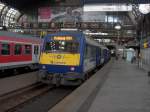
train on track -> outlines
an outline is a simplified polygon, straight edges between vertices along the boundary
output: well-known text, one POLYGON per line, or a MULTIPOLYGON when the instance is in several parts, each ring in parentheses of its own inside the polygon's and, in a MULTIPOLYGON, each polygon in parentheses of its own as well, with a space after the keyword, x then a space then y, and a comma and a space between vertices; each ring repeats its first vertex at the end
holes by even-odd
POLYGON ((42 41, 41 39, 27 35, 23 35, 16 33, 4 31, 0 31, 0 71, 2 71, 10 69, 14 69, 22 67, 28 67, 32 69, 36 69, 38 66, 40 53, 40 49, 42 41))
POLYGON ((110 52, 106 47, 101 45, 97 42, 92 39, 88 38, 81 32, 80 32, 61 31, 54 34, 49 34, 44 38, 43 47, 40 57, 40 69, 39 73, 40 81, 44 82, 45 83, 50 83, 58 85, 78 85, 82 83, 88 76, 88 73, 92 70, 99 66, 100 66, 109 61, 110 57, 110 52))

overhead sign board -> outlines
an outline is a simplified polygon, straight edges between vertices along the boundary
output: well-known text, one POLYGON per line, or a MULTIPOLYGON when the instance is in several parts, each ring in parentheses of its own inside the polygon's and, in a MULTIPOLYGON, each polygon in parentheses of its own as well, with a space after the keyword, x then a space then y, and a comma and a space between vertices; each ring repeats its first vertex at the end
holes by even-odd
POLYGON ((125 11, 123 12, 128 11, 132 11, 132 5, 120 4, 109 4, 111 5, 103 4, 104 5, 98 4, 94 4, 96 5, 85 5, 83 11, 86 12, 96 11, 107 12, 121 11, 125 11))
POLYGON ((138 4, 145 3, 149 3, 149 0, 83 0, 84 1, 81 3, 86 4, 96 3, 94 4, 101 3, 114 3, 112 4, 117 3, 133 3, 138 4))

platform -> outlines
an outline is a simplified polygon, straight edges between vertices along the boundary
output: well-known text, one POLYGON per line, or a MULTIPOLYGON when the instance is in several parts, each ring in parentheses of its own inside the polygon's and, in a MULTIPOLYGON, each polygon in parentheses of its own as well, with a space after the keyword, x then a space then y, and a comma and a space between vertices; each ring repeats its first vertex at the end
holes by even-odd
POLYGON ((129 63, 122 61, 117 61, 111 69, 109 73, 109 77, 102 88, 98 93, 95 99, 88 112, 131 112, 150 112, 150 84, 149 79, 147 75, 147 73, 142 70, 138 69, 138 67, 129 63))
POLYGON ((56 112, 61 109, 61 112, 150 112, 150 80, 145 71, 141 69, 139 69, 137 65, 126 62, 122 60, 117 60, 119 61, 114 61, 113 64, 109 64, 101 71, 99 72, 76 91, 66 98, 60 103, 55 107, 48 112, 56 112), (100 77, 101 74, 102 76, 102 71, 106 74, 106 72, 108 76, 106 81, 105 82, 101 88, 99 84, 99 86, 95 84, 95 90, 93 82, 94 83, 96 83, 96 78, 100 77), (89 90, 93 83, 93 90, 90 94, 89 90), (88 88, 88 84, 92 84, 89 86, 88 88), (84 89, 87 88, 89 89, 84 89))

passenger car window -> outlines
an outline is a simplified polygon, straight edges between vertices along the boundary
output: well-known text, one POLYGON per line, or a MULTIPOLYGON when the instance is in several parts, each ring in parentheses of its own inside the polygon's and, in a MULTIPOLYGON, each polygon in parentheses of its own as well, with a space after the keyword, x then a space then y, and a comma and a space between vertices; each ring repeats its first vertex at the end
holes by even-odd
POLYGON ((39 46, 35 45, 34 48, 34 54, 37 55, 39 54, 39 46))
POLYGON ((17 55, 21 55, 22 46, 20 44, 16 44, 15 47, 14 54, 17 55))
POLYGON ((4 55, 10 55, 10 45, 7 43, 2 43, 1 48, 1 54, 4 55))
POLYGON ((27 54, 31 54, 31 45, 25 45, 25 52, 23 53, 27 54))

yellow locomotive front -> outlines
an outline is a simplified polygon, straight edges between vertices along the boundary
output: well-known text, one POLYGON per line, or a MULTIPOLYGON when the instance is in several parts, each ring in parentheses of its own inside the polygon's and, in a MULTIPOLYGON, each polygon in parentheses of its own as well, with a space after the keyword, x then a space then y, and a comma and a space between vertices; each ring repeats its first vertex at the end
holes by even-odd
POLYGON ((79 43, 72 38, 74 37, 68 36, 55 36, 50 39, 47 39, 44 44, 43 52, 41 53, 40 60, 40 64, 49 65, 57 65, 74 66, 79 66, 80 62, 79 45, 79 43))
POLYGON ((80 42, 81 38, 81 34, 74 34, 76 35, 65 33, 58 33, 55 35, 47 35, 44 40, 43 49, 40 58, 40 75, 41 79, 44 79, 44 81, 49 82, 53 84, 68 85, 77 85, 76 82, 79 84, 77 80, 81 80, 83 77, 81 74, 83 70, 82 68, 83 62, 83 61, 81 58, 83 54, 83 51, 82 51, 80 42))

